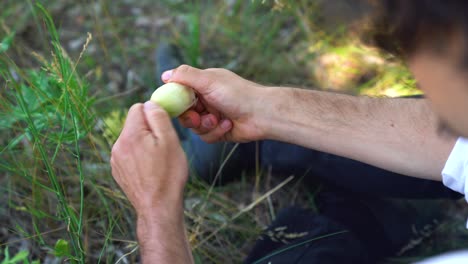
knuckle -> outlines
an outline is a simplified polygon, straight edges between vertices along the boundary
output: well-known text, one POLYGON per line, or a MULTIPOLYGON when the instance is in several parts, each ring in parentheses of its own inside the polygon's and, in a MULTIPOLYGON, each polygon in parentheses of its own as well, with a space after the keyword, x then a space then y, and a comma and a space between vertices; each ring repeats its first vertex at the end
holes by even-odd
POLYGON ((127 136, 125 135, 121 135, 117 141, 113 146, 111 150, 111 157, 117 158, 118 159, 128 153, 129 149, 133 144, 132 140, 127 136))
POLYGON ((189 73, 192 69, 192 67, 188 65, 184 64, 180 65, 176 70, 176 73, 181 74, 185 74, 189 73))
POLYGON ((164 110, 160 108, 156 109, 154 109, 149 112, 150 118, 154 120, 154 121, 161 122, 166 122, 170 121, 170 118, 167 112, 164 110))
POLYGON ((228 74, 231 74, 232 72, 226 69, 222 68, 218 68, 217 71, 219 74, 226 74, 224 75, 228 74))
POLYGON ((139 111, 143 106, 143 104, 141 103, 138 103, 134 104, 130 107, 129 112, 129 113, 132 112, 139 111))
POLYGON ((206 71, 209 72, 214 72, 212 73, 220 72, 224 70, 223 68, 207 68, 206 71))
POLYGON ((210 68, 205 71, 207 71, 212 73, 216 75, 227 75, 232 74, 232 72, 224 68, 210 68))
POLYGON ((111 168, 112 168, 116 167, 117 163, 117 162, 114 156, 111 156, 110 161, 111 168))
POLYGON ((113 145, 111 152, 111 164, 114 160, 115 162, 115 158, 120 154, 120 148, 118 143, 117 143, 113 145))

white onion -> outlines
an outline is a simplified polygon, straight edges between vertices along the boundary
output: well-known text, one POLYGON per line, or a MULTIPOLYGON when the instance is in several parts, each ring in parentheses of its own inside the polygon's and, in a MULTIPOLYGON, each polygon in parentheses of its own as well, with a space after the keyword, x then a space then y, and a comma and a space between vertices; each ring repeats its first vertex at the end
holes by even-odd
POLYGON ((177 83, 167 83, 158 88, 152 95, 150 100, 156 103, 160 106, 172 117, 176 117, 180 115, 191 107, 196 103, 197 99, 193 90, 193 89, 177 83))

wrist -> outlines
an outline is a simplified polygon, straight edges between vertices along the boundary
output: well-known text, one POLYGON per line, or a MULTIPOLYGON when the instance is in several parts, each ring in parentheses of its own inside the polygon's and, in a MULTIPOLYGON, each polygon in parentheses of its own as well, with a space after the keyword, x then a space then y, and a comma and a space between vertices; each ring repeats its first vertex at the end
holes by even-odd
POLYGON ((254 98, 256 98, 254 103, 253 118, 253 122, 258 132, 257 136, 254 140, 274 139, 275 135, 274 136, 275 123, 282 122, 278 119, 282 116, 280 115, 288 114, 283 112, 284 108, 282 105, 286 95, 284 93, 286 89, 277 87, 267 86, 260 86, 254 94, 254 98))
POLYGON ((170 197, 166 197, 159 199, 155 199, 150 203, 142 204, 135 208, 136 213, 138 219, 145 220, 157 218, 166 219, 172 219, 175 217, 180 217, 183 213, 183 195, 174 195, 170 197))
POLYGON ((146 215, 157 214, 169 214, 182 208, 184 197, 184 189, 185 181, 181 181, 180 183, 177 183, 177 175, 172 174, 171 184, 155 184, 151 191, 147 191, 133 192, 132 199, 130 200, 135 210, 138 217, 146 217, 146 215))
POLYGON ((175 205, 167 205, 162 207, 152 208, 152 210, 142 211, 138 213, 137 224, 137 235, 143 262, 144 263, 193 263, 190 248, 186 236, 184 222, 184 216, 182 202, 175 205))
POLYGON ((137 235, 141 243, 142 243, 151 238, 158 233, 164 231, 170 232, 176 225, 178 229, 179 224, 183 224, 183 210, 182 201, 177 203, 163 203, 158 206, 154 206, 150 208, 140 208, 137 212, 137 235))

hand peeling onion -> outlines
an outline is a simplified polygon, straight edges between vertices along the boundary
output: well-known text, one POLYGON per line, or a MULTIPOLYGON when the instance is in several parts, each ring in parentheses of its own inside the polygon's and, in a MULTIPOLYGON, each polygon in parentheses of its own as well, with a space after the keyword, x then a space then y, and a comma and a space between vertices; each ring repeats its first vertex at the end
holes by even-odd
POLYGON ((150 100, 156 103, 160 106, 172 117, 176 117, 180 115, 191 107, 196 103, 197 99, 193 90, 193 89, 177 83, 167 83, 158 88, 152 95, 150 100))

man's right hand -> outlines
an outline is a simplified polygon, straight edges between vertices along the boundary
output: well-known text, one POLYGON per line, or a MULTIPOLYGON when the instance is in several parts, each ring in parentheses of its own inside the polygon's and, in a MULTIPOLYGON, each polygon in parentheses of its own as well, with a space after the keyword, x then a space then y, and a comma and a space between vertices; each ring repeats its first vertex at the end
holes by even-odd
POLYGON ((258 121, 261 107, 262 107, 262 86, 244 79, 232 72, 224 69, 209 69, 203 70, 185 65, 182 65, 173 70, 164 72, 161 77, 164 82, 175 82, 180 83, 192 88, 196 91, 198 98, 196 106, 187 111, 178 118, 183 126, 190 128, 206 142, 211 143, 222 141, 247 142, 257 140, 262 138, 263 133, 258 121))
POLYGON ((246 80, 229 71, 221 69, 200 70, 187 66, 181 66, 171 73, 165 72, 161 78, 166 82, 178 82, 193 88, 197 91, 200 101, 197 106, 183 114, 180 119, 183 125, 193 129, 205 142, 228 141, 242 142, 267 139, 285 142, 357 160, 378 167, 405 175, 441 181, 441 172, 457 138, 453 136, 441 137, 437 132, 438 118, 431 110, 426 100, 404 98, 400 99, 357 97, 342 94, 283 87, 265 87, 246 80))

